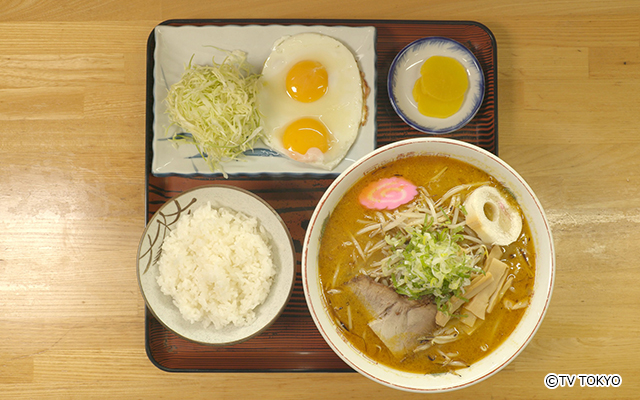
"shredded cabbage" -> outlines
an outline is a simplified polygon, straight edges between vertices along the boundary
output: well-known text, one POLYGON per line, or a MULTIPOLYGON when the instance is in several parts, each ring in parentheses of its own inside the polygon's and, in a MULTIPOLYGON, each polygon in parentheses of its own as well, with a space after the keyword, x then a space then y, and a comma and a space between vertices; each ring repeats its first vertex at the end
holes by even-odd
POLYGON ((435 228, 426 217, 424 225, 416 228, 407 228, 407 235, 386 236, 386 240, 392 249, 392 255, 382 269, 384 274, 389 277, 396 291, 413 299, 418 299, 426 295, 432 295, 440 311, 447 312, 446 305, 452 296, 464 298, 462 288, 470 284, 470 277, 472 273, 482 273, 481 269, 475 265, 475 259, 471 254, 467 254, 459 244, 464 238, 460 233, 464 227, 459 227, 451 229, 443 226, 435 228))
POLYGON ((252 149, 254 144, 262 135, 263 131, 256 105, 256 98, 259 75, 251 73, 252 66, 246 61, 246 53, 239 50, 231 51, 222 50, 228 54, 220 65, 213 60, 213 66, 193 65, 191 59, 180 80, 171 87, 165 101, 168 107, 167 111, 172 126, 177 125, 186 132, 174 133, 171 140, 178 145, 183 143, 194 144, 212 171, 219 171, 228 177, 220 162, 233 160, 245 151, 252 149))

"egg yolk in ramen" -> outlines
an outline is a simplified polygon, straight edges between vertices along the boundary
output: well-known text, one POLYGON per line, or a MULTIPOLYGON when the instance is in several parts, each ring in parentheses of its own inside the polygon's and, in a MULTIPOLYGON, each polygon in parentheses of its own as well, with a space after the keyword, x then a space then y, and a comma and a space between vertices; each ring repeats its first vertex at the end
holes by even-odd
POLYGON ((326 126, 322 122, 315 118, 309 117, 303 117, 293 122, 286 128, 282 138, 282 142, 285 149, 296 152, 302 155, 306 154, 310 149, 315 148, 319 149, 322 153, 326 153, 330 148, 333 140, 331 134, 326 126))
POLYGON ((326 68, 320 63, 316 61, 307 60, 296 63, 289 71, 286 77, 286 86, 287 92, 291 98, 304 103, 308 103, 316 101, 322 97, 326 92, 328 88, 328 74, 326 68))
POLYGON ((424 116, 439 118, 446 118, 455 114, 460 108, 464 100, 464 97, 469 85, 467 73, 464 67, 456 60, 450 57, 438 56, 432 56, 425 61, 420 69, 420 76, 415 83, 413 89, 413 97, 418 105, 418 109, 424 116))

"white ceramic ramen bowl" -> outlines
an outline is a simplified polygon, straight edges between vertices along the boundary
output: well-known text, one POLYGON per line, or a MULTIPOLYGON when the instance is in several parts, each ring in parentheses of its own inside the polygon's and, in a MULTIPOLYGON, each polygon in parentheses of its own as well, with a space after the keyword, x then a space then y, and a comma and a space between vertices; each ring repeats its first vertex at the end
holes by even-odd
POLYGON ((137 257, 137 272, 139 285, 147 307, 160 323, 176 334, 186 339, 206 345, 231 345, 247 340, 263 332, 278 318, 284 309, 291 295, 295 278, 295 253, 290 233, 281 217, 271 206, 258 196, 249 191, 240 188, 224 185, 212 184, 188 190, 174 197, 161 206, 149 221, 140 240, 137 257), (172 297, 162 292, 157 281, 159 273, 158 262, 164 240, 180 219, 186 216, 195 209, 208 203, 214 208, 223 207, 258 219, 258 224, 265 228, 270 239, 271 252, 276 270, 276 274, 267 297, 264 302, 255 308, 256 317, 253 323, 238 327, 232 324, 219 329, 210 324, 206 329, 200 321, 192 323, 185 319, 173 302, 172 297))
POLYGON ((503 161, 494 155, 476 146, 456 140, 432 137, 406 140, 384 146, 362 158, 337 177, 322 197, 311 218, 303 244, 302 263, 302 275, 305 297, 313 319, 323 337, 336 354, 355 370, 365 376, 384 385, 401 390, 417 392, 442 392, 464 388, 479 382, 495 374, 517 357, 531 340, 541 323, 548 307, 552 292, 555 273, 555 257, 551 231, 542 207, 535 194, 522 177, 503 161), (449 373, 439 374, 422 374, 399 371, 377 363, 364 355, 347 341, 333 321, 324 303, 318 271, 318 256, 323 225, 344 193, 366 174, 380 165, 410 154, 426 154, 443 155, 469 163, 487 172, 496 178, 514 194, 522 209, 529 224, 536 251, 536 275, 531 301, 520 322, 510 336, 497 348, 487 356, 467 368, 457 370, 458 375, 449 373))
POLYGON ((387 84, 390 101, 397 114, 411 127, 422 132, 433 134, 443 134, 455 131, 466 125, 476 114, 480 108, 484 98, 485 84, 483 72, 478 61, 472 52, 460 43, 454 40, 442 37, 426 37, 412 42, 399 52, 393 61, 390 67, 387 84), (413 88, 416 81, 420 76, 420 68, 425 61, 432 56, 442 56, 454 58, 463 66, 467 73, 469 84, 464 100, 459 111, 447 118, 437 118, 425 116, 418 111, 417 103, 413 97, 413 88))

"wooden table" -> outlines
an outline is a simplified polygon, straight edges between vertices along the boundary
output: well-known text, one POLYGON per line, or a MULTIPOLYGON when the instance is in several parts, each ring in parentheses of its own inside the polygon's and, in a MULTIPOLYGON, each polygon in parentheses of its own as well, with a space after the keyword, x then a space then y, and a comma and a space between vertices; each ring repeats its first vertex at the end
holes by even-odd
POLYGON ((172 18, 318 18, 468 20, 481 22, 494 32, 498 45, 499 119, 499 154, 527 180, 543 203, 553 230, 557 254, 557 277, 551 305, 543 324, 525 351, 500 373, 466 390, 430 396, 434 398, 595 398, 637 398, 640 390, 640 284, 640 134, 640 1, 634 0, 531 1, 439 2, 398 1, 345 2, 341 1, 297 2, 219 1, 29 1, 0 3, 0 398, 265 398, 414 398, 419 396, 389 389, 354 373, 167 373, 155 367, 145 354, 144 305, 135 277, 135 256, 145 217, 145 120, 146 40, 153 27, 172 18), (617 388, 564 387, 548 390, 543 381, 547 374, 619 374, 623 383, 617 388))

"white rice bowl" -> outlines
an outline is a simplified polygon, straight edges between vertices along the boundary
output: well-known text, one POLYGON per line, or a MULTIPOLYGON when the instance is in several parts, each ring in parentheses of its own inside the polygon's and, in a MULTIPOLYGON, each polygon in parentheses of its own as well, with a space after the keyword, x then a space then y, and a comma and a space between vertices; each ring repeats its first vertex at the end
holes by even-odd
POLYGON ((244 189, 220 184, 211 184, 188 190, 164 203, 149 220, 139 244, 137 258, 137 273, 140 288, 148 310, 165 328, 188 340, 207 345, 232 345, 259 335, 275 322, 284 309, 291 295, 295 279, 295 252, 291 236, 284 222, 276 211, 260 197, 244 189))
POLYGON ((255 320, 255 308, 264 302, 271 287, 275 271, 272 259, 268 235, 256 218, 224 208, 215 209, 208 202, 188 216, 180 219, 163 244, 158 266, 160 273, 157 280, 163 293, 171 296, 184 318, 193 323, 201 322, 205 328, 211 324, 217 329, 232 324, 236 326, 246 326, 255 320))

